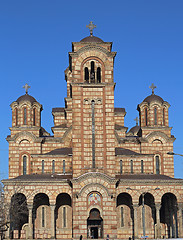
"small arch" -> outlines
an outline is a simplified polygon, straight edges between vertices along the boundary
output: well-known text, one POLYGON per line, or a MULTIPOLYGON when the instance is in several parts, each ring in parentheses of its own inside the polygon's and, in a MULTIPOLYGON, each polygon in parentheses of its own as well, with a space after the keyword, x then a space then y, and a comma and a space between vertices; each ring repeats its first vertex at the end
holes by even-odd
POLYGON ((154 111, 154 125, 157 125, 157 108, 155 106, 154 111))
POLYGON ((36 194, 33 200, 32 220, 33 226, 33 238, 35 238, 35 231, 40 228, 50 228, 50 221, 49 217, 51 213, 50 208, 49 197, 44 193, 40 193, 36 194))
MULTIPOLYGON (((69 219, 72 214, 72 200, 69 194, 65 193, 61 193, 57 196, 56 200, 55 215, 55 227, 56 225, 58 229, 67 228, 71 228, 71 223, 70 225, 69 219)), ((56 234, 56 231, 55 232, 56 234)))
POLYGON ((33 108, 33 126, 36 126, 36 108, 33 108))
POLYGON ((163 108, 163 126, 167 125, 166 124, 165 117, 165 108, 163 108))
POLYGON ((123 172, 123 162, 124 161, 120 160, 120 174, 124 173, 123 172))
POLYGON ((133 167, 133 160, 130 160, 130 171, 133 175, 134 172, 133 167))
POLYGON ((44 166, 45 162, 46 161, 42 160, 42 174, 44 174, 44 166))
POLYGON ((89 72, 88 67, 85 67, 84 69, 85 75, 84 74, 85 78, 84 76, 85 81, 89 82, 89 72))
POLYGON ((176 196, 172 193, 165 193, 162 197, 161 201, 160 218, 160 222, 164 224, 167 228, 167 236, 164 237, 168 238, 178 238, 178 225, 177 210, 178 212, 177 200, 176 196))
POLYGON ((90 77, 91 83, 94 83, 95 81, 95 65, 94 61, 91 61, 91 66, 90 77))
POLYGON ((145 113, 145 126, 148 126, 148 112, 147 108, 144 109, 145 113))
POLYGON ((16 193, 11 197, 10 212, 10 238, 13 238, 13 232, 14 230, 18 230, 18 238, 20 238, 22 226, 27 223, 28 223, 28 216, 29 214, 27 206, 27 200, 24 194, 20 193, 16 193))
POLYGON ((145 161, 141 160, 141 173, 144 173, 144 162, 145 161))
POLYGON ((27 108, 25 106, 23 109, 23 124, 26 125, 27 125, 27 108))
POLYGON ((156 170, 156 174, 160 174, 160 156, 159 155, 155 155, 155 162, 156 170))
POLYGON ((103 238, 103 220, 100 214, 100 211, 96 208, 92 208, 90 211, 89 216, 87 220, 87 238, 97 239, 99 238, 103 238))
POLYGON ((117 217, 119 220, 117 224, 118 224, 118 228, 123 228, 123 227, 127 228, 128 227, 131 232, 130 234, 131 236, 134 232, 134 214, 133 209, 132 198, 129 194, 124 192, 125 193, 120 193, 117 197, 116 203, 117 213, 117 217))
POLYGON ((99 66, 97 69, 97 83, 101 83, 101 68, 99 66))
POLYGON ((52 160, 52 174, 55 173, 55 160, 52 160))
POLYGON ((27 156, 25 154, 23 157, 23 175, 26 175, 27 173, 27 156))
POLYGON ((15 108, 15 126, 18 126, 18 108, 15 108))

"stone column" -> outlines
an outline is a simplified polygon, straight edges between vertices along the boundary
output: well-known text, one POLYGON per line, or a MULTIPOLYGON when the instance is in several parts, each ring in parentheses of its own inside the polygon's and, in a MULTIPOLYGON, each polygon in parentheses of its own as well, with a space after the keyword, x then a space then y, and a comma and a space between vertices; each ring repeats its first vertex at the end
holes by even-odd
POLYGON ((157 203, 156 205, 155 203, 156 213, 156 223, 155 234, 155 238, 159 238, 157 239, 161 238, 161 234, 160 223, 160 213, 161 203, 157 203))
POLYGON ((51 239, 55 239, 55 205, 53 204, 50 205, 51 211, 51 239))
MULTIPOLYGON (((33 232, 32 217, 32 213, 33 205, 31 204, 28 205, 29 214, 28 223, 29 227, 28 238, 31 239, 33 238, 33 232)), ((27 233, 26 234, 27 236, 27 233)))
POLYGON ((137 204, 133 204, 134 214, 134 239, 137 239, 138 237, 138 215, 137 214, 139 205, 137 204))
POLYGON ((179 233, 178 231, 179 235, 178 237, 181 238, 183 237, 183 217, 182 213, 183 209, 183 203, 178 203, 178 227, 179 233))

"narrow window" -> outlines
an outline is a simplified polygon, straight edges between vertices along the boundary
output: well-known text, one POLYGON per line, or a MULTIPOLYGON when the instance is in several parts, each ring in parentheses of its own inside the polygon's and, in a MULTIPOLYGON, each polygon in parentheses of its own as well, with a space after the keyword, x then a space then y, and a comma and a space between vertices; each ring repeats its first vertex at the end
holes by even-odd
POLYGON ((52 173, 55 173, 55 160, 53 160, 52 163, 52 173))
POLYGON ((163 108, 163 124, 165 127, 165 108, 163 108))
POLYGON ((24 108, 23 113, 23 124, 26 125, 27 123, 27 110, 28 109, 24 108))
POLYGON ((18 109, 16 107, 15 112, 15 126, 18 126, 18 109))
POLYGON ((160 160, 158 155, 155 157, 156 161, 156 174, 160 174, 160 160))
POLYGON ((121 209, 121 227, 124 227, 124 210, 122 206, 121 209))
POLYGON ((70 84, 70 96, 72 99, 72 86, 70 84))
POLYGON ((65 160, 63 160, 63 172, 65 175, 65 160))
POLYGON ((142 159, 141 162, 141 173, 144 173, 144 163, 142 159))
POLYGON ((85 72, 85 79, 88 83, 89 79, 89 72, 87 67, 86 66, 84 70, 85 72))
POLYGON ((133 160, 130 161, 131 167, 131 173, 133 173, 133 160))
POLYGON ((182 228, 183 226, 183 209, 182 211, 182 228))
POLYGON ((101 68, 99 66, 97 69, 97 83, 101 83, 101 68))
POLYGON ((154 124, 157 125, 157 108, 154 108, 154 124))
POLYGON ((44 160, 42 160, 42 173, 44 173, 44 160))
POLYGON ((120 174, 124 173, 123 172, 123 169, 122 160, 120 160, 120 174))
POLYGON ((91 83, 94 83, 95 81, 95 74, 94 67, 95 69, 94 65, 94 61, 92 61, 91 64, 91 68, 90 75, 91 83))
POLYGON ((42 207, 42 227, 45 227, 45 209, 46 208, 42 207))
POLYGON ((63 226, 65 229, 66 225, 66 207, 63 207, 63 226))
POLYGON ((145 126, 149 125, 148 124, 148 119, 147 112, 147 108, 145 108, 145 126))
POLYGON ((33 126, 37 125, 36 124, 36 109, 34 107, 33 112, 33 126))
POLYGON ((23 175, 26 175, 27 171, 27 156, 23 156, 23 175))

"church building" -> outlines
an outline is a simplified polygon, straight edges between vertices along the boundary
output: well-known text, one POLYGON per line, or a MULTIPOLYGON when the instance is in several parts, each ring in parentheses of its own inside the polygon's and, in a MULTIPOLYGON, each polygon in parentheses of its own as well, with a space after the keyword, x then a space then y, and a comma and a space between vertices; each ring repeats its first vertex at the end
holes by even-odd
POLYGON ((109 239, 135 239, 146 238, 150 239, 183 237, 183 179, 174 178, 173 144, 175 140, 169 125, 169 111, 170 104, 155 93, 155 85, 151 85, 152 93, 138 104, 139 122, 129 130, 124 124, 126 112, 125 108, 114 108, 114 99, 115 81, 113 77, 114 60, 117 53, 112 51, 112 42, 105 42, 101 39, 93 35, 94 25, 91 21, 88 26, 90 30, 90 36, 86 37, 80 41, 72 43, 72 50, 69 54, 69 60, 68 67, 65 71, 65 78, 67 86, 67 94, 65 100, 65 106, 56 107, 52 109, 54 124, 52 128, 53 135, 49 134, 41 125, 41 114, 43 107, 36 99, 28 93, 29 85, 25 85, 25 94, 19 97, 10 105, 12 110, 12 124, 10 128, 11 134, 6 137, 9 144, 9 179, 3 180, 6 203, 9 208, 9 229, 6 234, 6 239, 80 239, 82 234, 83 239, 96 239, 109 237, 109 239))

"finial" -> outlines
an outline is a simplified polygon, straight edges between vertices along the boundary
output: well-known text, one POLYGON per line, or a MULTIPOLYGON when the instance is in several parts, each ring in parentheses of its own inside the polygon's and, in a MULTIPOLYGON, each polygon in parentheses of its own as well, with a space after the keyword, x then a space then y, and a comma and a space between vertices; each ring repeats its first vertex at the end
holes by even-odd
POLYGON ((88 27, 90 31, 90 36, 93 36, 93 29, 96 28, 96 24, 95 26, 91 20, 89 24, 90 25, 86 25, 87 29, 88 27))
POLYGON ((152 90, 152 95, 154 95, 154 90, 156 87, 154 84, 153 82, 149 88, 153 89, 152 90))
POLYGON ((22 87, 25 88, 26 94, 28 94, 28 90, 30 87, 26 82, 25 86, 22 87))
POLYGON ((136 126, 138 126, 139 118, 137 117, 133 120, 136 121, 136 126))

